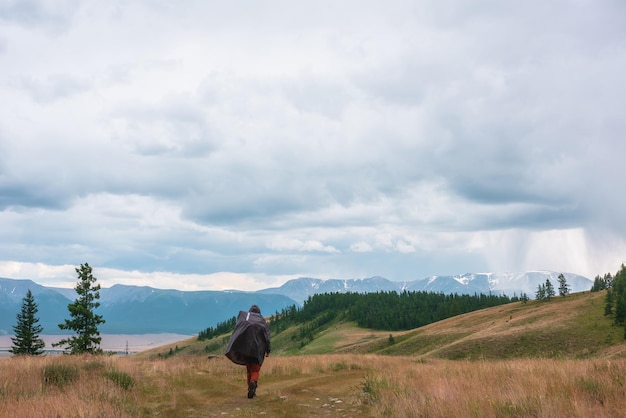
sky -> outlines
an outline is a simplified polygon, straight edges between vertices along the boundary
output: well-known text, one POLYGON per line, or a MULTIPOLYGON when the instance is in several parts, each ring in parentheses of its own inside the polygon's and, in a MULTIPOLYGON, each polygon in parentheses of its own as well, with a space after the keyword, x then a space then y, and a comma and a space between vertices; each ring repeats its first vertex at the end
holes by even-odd
POLYGON ((164 1, 0 0, 0 277, 31 279, 46 286, 74 287, 77 267, 88 262, 103 288, 117 283, 187 290, 259 290, 299 277, 350 279, 380 276, 399 281, 476 272, 561 271, 590 277, 616 272, 626 260, 626 37, 626 2, 619 0, 572 0, 505 2, 497 0, 343 1, 164 1))

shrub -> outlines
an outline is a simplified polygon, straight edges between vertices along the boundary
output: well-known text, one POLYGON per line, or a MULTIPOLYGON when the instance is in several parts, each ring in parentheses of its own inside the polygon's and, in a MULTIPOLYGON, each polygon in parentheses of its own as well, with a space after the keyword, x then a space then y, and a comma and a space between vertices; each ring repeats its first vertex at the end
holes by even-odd
POLYGON ((383 386, 382 381, 372 376, 369 375, 364 378, 361 389, 361 399, 364 404, 369 404, 376 403, 379 399, 381 395, 381 389, 383 386))
POLYGON ((43 379, 45 384, 50 384, 54 385, 58 387, 63 387, 68 384, 74 382, 78 379, 79 373, 77 368, 72 366, 61 364, 52 364, 44 366, 43 371, 43 379))
POLYGON ((111 380, 123 389, 128 390, 134 386, 134 381, 132 377, 128 374, 124 372, 113 369, 105 373, 105 376, 111 380))

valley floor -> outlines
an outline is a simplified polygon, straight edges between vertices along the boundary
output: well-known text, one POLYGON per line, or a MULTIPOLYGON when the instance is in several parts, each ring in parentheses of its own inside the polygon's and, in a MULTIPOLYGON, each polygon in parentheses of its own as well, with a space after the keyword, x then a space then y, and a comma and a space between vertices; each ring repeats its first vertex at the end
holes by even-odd
MULTIPOLYGON (((100 346, 104 351, 108 352, 125 353, 127 346, 129 354, 147 350, 164 345, 174 343, 190 337, 185 335, 169 333, 160 333, 158 334, 139 334, 135 335, 121 334, 101 334, 102 342, 100 346)), ((8 350, 12 347, 11 335, 0 335, 0 357, 9 356, 11 355, 8 350)), ((54 352, 58 351, 53 349, 52 344, 66 337, 63 335, 43 335, 39 335, 46 344, 46 349, 54 352)))

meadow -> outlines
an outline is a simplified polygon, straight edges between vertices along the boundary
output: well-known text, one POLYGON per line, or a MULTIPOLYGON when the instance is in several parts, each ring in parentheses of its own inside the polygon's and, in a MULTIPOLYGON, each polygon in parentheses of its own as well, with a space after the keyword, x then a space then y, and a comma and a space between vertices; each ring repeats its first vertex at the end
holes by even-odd
POLYGON ((286 417, 334 416, 341 417, 595 417, 626 417, 626 343, 623 337, 623 327, 614 326, 610 318, 603 316, 603 294, 586 292, 544 303, 533 301, 527 304, 515 303, 485 309, 434 323, 418 329, 392 333, 362 329, 351 323, 333 323, 315 332, 315 338, 302 348, 294 338, 298 329, 288 330, 274 338, 275 347, 262 369, 256 399, 247 399, 245 369, 231 362, 222 355, 228 334, 204 342, 191 338, 131 355, 68 356, 64 355, 0 358, 0 417, 249 417, 253 416, 286 417))
POLYGON ((252 416, 287 417, 328 416, 353 417, 370 416, 421 417, 626 417, 626 359, 527 359, 476 361, 461 361, 373 355, 315 355, 269 357, 263 367, 256 399, 247 399, 244 369, 221 357, 212 358, 202 355, 149 359, 130 356, 60 356, 8 358, 0 362, 0 404, 8 417, 212 417, 221 416, 248 417, 252 416))

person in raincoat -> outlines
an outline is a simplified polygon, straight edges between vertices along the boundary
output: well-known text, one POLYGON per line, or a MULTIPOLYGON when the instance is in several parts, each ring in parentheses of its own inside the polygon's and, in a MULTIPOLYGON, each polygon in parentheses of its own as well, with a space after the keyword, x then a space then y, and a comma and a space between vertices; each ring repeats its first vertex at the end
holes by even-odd
POLYGON ((259 373, 265 357, 269 355, 271 350, 270 341, 270 332, 269 327, 261 313, 260 308, 256 305, 252 305, 248 312, 242 311, 239 312, 235 328, 227 346, 225 355, 234 363, 246 366, 247 372, 248 398, 253 398, 256 394, 256 390, 258 385, 259 373))

